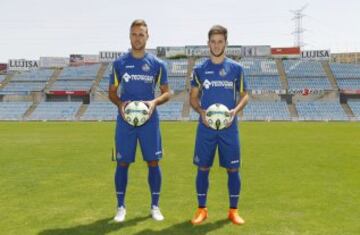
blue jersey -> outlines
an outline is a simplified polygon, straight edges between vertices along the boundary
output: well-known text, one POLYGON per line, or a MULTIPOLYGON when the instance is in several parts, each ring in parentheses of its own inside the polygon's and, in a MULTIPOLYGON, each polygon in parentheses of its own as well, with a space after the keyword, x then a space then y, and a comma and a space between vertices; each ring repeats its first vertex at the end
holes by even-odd
POLYGON ((125 54, 119 58, 113 63, 113 67, 112 72, 110 76, 110 85, 114 85, 115 87, 119 87, 120 83, 121 92, 120 101, 134 101, 136 100, 147 101, 151 100, 155 98, 155 90, 157 84, 163 85, 168 84, 166 67, 164 63, 156 57, 148 53, 145 53, 144 57, 139 59, 132 56, 131 52, 125 54))
POLYGON ((202 95, 200 99, 201 108, 205 110, 211 105, 215 103, 220 103, 226 105, 230 110, 236 107, 237 101, 237 93, 245 91, 247 89, 247 85, 245 81, 242 67, 236 62, 228 58, 225 58, 222 64, 214 64, 209 58, 202 63, 194 68, 193 74, 193 78, 191 82, 191 87, 197 87, 201 89, 202 95))

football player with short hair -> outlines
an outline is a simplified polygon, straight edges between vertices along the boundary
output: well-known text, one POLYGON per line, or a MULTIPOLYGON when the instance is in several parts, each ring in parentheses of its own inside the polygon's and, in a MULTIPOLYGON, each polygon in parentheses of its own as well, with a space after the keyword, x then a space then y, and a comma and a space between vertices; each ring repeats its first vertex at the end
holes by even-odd
POLYGON ((196 187, 198 202, 198 208, 191 222, 195 225, 200 224, 208 217, 208 210, 206 206, 207 193, 209 185, 209 171, 213 164, 214 157, 217 149, 219 153, 220 166, 226 168, 228 175, 229 205, 228 218, 235 224, 243 224, 246 222, 239 216, 237 208, 241 185, 239 170, 240 164, 240 150, 239 135, 237 121, 237 114, 244 108, 247 103, 249 98, 246 91, 247 87, 242 68, 238 63, 230 59, 225 56, 225 51, 227 44, 227 29, 219 25, 214 25, 208 33, 208 45, 210 52, 210 57, 193 69, 193 78, 191 82, 190 103, 193 109, 200 114, 196 137, 195 148, 193 162, 198 168, 196 180, 196 187), (224 130, 215 130, 210 128, 206 120, 206 110, 211 104, 220 103, 226 106, 230 111, 231 121, 224 130), (237 99, 237 92, 240 92, 240 99, 237 99))
POLYGON ((167 70, 164 62, 152 55, 145 52, 146 43, 149 37, 147 23, 143 20, 136 20, 131 24, 130 33, 131 51, 118 58, 113 64, 112 72, 110 76, 109 94, 109 98, 118 108, 119 112, 117 120, 115 139, 116 143, 116 155, 117 165, 115 175, 115 183, 118 205, 117 215, 113 218, 117 222, 121 222, 125 220, 126 213, 125 204, 125 196, 128 177, 128 169, 130 164, 135 161, 135 154, 138 140, 140 145, 143 157, 148 165, 148 181, 151 193, 151 214, 154 220, 160 221, 164 219, 158 205, 161 187, 161 173, 159 165, 159 161, 162 157, 162 148, 158 114, 155 107, 168 101, 170 97, 167 76, 167 70), (129 101, 144 101, 149 108, 150 116, 149 120, 142 126, 135 127, 127 123, 124 119, 124 108, 129 101), (158 84, 161 94, 155 98, 155 89, 158 84), (120 96, 118 96, 118 88, 120 91, 120 96))

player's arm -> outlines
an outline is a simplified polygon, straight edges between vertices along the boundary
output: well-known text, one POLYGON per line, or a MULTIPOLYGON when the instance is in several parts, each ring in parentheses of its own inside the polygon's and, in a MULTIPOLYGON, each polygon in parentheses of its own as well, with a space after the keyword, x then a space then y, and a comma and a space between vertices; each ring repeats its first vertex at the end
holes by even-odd
MULTIPOLYGON (((108 96, 111 102, 115 104, 117 106, 120 113, 123 118, 124 116, 124 108, 127 102, 122 102, 118 96, 117 94, 117 90, 120 83, 119 79, 118 78, 116 70, 113 67, 113 70, 110 76, 110 81, 108 93, 109 94, 108 96)), ((114 64, 113 66, 114 67, 114 64)))
POLYGON ((193 86, 192 87, 190 91, 190 104, 193 109, 198 113, 200 114, 201 118, 203 123, 208 126, 208 124, 205 118, 206 114, 205 110, 202 109, 200 103, 199 97, 200 91, 199 87, 193 86))
POLYGON ((160 105, 166 102, 170 99, 171 95, 170 94, 170 89, 168 84, 167 71, 165 64, 161 63, 160 64, 159 72, 157 80, 158 84, 159 82, 160 95, 154 99, 150 101, 146 101, 146 102, 149 107, 150 111, 150 116, 156 106, 160 105))
POLYGON ((240 93, 240 99, 238 103, 234 109, 233 108, 234 114, 235 115, 236 115, 245 108, 246 104, 248 103, 249 97, 248 93, 245 91, 241 92, 240 93))
POLYGON ((123 118, 124 116, 124 111, 125 105, 129 102, 122 102, 118 96, 117 93, 117 87, 114 85, 109 85, 109 97, 110 101, 116 105, 117 106, 120 113, 123 118))
POLYGON ((247 84, 244 77, 243 71, 241 69, 239 81, 238 79, 236 83, 236 88, 239 92, 240 94, 240 98, 236 106, 231 110, 230 111, 232 118, 234 118, 239 112, 243 110, 248 102, 249 98, 249 96, 247 92, 247 84))

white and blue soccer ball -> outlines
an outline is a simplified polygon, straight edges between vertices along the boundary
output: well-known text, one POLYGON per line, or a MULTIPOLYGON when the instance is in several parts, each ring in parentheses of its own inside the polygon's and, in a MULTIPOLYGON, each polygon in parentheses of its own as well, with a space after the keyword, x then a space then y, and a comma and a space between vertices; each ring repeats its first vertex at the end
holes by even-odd
POLYGON ((144 102, 140 101, 133 101, 128 103, 125 107, 124 112, 124 117, 126 121, 127 122, 131 125, 136 127, 139 126, 143 125, 149 118, 150 111, 149 108, 144 102))
POLYGON ((218 103, 214 103, 216 104, 213 104, 207 108, 205 118, 212 129, 219 130, 226 128, 227 125, 231 122, 231 118, 230 111, 225 105, 218 103))

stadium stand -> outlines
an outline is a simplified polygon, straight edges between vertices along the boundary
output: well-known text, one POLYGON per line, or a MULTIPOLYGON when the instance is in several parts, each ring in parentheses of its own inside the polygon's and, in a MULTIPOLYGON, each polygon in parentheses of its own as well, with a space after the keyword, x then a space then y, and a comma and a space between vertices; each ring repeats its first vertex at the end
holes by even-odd
POLYGON ((291 90, 298 90, 307 88, 317 90, 328 90, 332 89, 332 87, 321 64, 322 63, 318 61, 288 60, 284 60, 283 63, 288 82, 288 88, 291 90))
POLYGON ((348 64, 330 63, 330 67, 337 81, 337 83, 340 89, 360 89, 360 65, 356 64, 348 64))
POLYGON ((91 102, 88 107, 84 114, 80 119, 83 120, 116 120, 117 115, 118 111, 115 105, 114 105, 109 101, 98 101, 94 102, 91 102))
POLYGON ((12 82, 12 81, 6 85, 1 91, 0 89, 0 94, 4 94, 20 92, 26 93, 34 91, 42 91, 44 88, 46 84, 46 82, 40 81, 35 82, 31 81, 27 82, 12 82))
POLYGON ((348 100, 348 104, 350 107, 354 115, 357 120, 360 120, 360 100, 350 100, 352 99, 348 100))
POLYGON ((0 82, 3 82, 1 81, 5 80, 6 75, 0 75, 0 82))
POLYGON ((34 111, 27 119, 30 120, 75 120, 75 116, 77 111, 81 105, 83 103, 79 102, 41 102, 34 111))
POLYGON ((290 115, 286 102, 279 101, 273 102, 275 101, 250 101, 247 105, 243 111, 243 112, 242 120, 290 120, 290 115))
POLYGON ((348 118, 338 101, 313 101, 309 102, 298 102, 296 103, 296 107, 298 111, 300 121, 301 120, 348 120, 348 118))
POLYGON ((159 114, 160 120, 180 120, 182 119, 181 114, 182 116, 183 102, 179 102, 173 101, 171 102, 169 102, 157 107, 158 112, 159 114))
POLYGON ((239 61, 244 70, 244 74, 248 85, 248 90, 280 90, 281 88, 280 78, 277 69, 275 60, 265 59, 243 59, 239 61))
POLYGON ((95 79, 96 76, 101 64, 92 64, 94 65, 89 65, 74 67, 68 67, 64 68, 58 79, 61 80, 68 80, 72 79, 79 80, 84 80, 95 79))
POLYGON ((0 102, 0 120, 22 120, 22 118, 27 109, 29 108, 32 103, 33 102, 0 102))
POLYGON ((55 70, 49 69, 37 69, 39 70, 27 71, 20 73, 16 73, 12 79, 12 81, 33 81, 31 82, 38 81, 48 81, 52 75, 54 71, 55 70))
MULTIPOLYGON (((350 120, 360 120, 360 99, 349 99, 348 104, 340 104, 339 100, 322 95, 324 91, 336 92, 327 77, 331 75, 332 79, 338 84, 340 89, 360 90, 360 65, 350 64, 326 63, 325 71, 321 62, 305 60, 282 60, 247 58, 239 61, 243 68, 250 90, 255 90, 255 93, 251 93, 249 103, 244 110, 241 116, 243 120, 316 120, 320 121, 337 120, 345 121, 350 120), (282 85, 279 76, 279 63, 281 63, 281 74, 287 82, 289 90, 293 89, 301 91, 308 89, 320 90, 320 93, 300 93, 304 96, 293 103, 288 104, 284 101, 279 101, 279 96, 277 92, 273 92, 281 89, 282 85), (263 96, 262 91, 269 91, 275 95, 263 96), (292 108, 296 116, 288 113, 292 108), (262 97, 258 99, 254 95, 262 97)), ((5 75, 0 75, 0 82, 4 85, 0 89, 0 120, 115 120, 117 115, 117 109, 107 98, 109 75, 111 71, 111 63, 67 67, 63 69, 42 69, 5 75), (47 90, 58 91, 90 91, 90 95, 85 100, 81 97, 53 96, 47 90), (36 98, 41 103, 37 105, 27 101, 36 98)), ((161 120, 197 120, 199 115, 188 106, 186 87, 188 71, 194 60, 179 59, 175 60, 165 59, 168 69, 168 80, 173 93, 174 100, 158 107, 158 112, 161 120)), ((206 58, 198 58, 195 64, 202 62, 206 58)), ((160 94, 157 89, 156 95, 160 94)))

